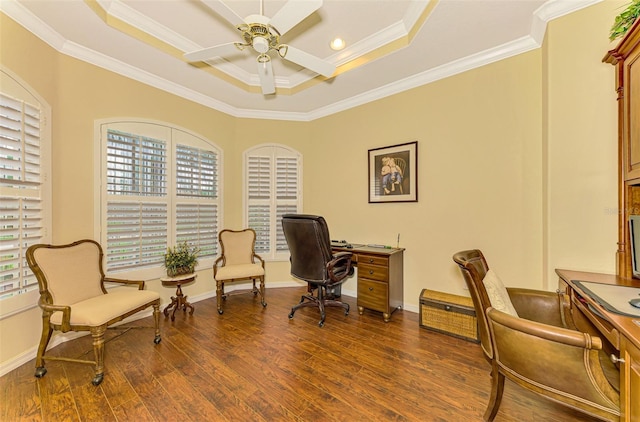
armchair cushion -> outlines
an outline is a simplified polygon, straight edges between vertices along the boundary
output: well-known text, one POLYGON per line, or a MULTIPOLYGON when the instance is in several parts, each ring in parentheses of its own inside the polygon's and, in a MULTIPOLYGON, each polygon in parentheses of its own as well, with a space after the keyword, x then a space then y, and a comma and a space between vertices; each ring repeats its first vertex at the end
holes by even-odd
POLYGON ((493 270, 489 269, 483 279, 483 282, 492 307, 502 312, 504 312, 513 316, 518 317, 518 314, 512 303, 506 288, 500 279, 493 270))
MULTIPOLYGON (((93 327, 102 325, 144 305, 160 298, 157 292, 145 290, 136 290, 129 288, 125 288, 120 291, 107 294, 101 294, 95 297, 78 302, 70 306, 71 310, 70 315, 70 325, 88 326, 93 327)), ((56 324, 62 324, 62 312, 54 312, 50 318, 51 323, 56 324)))
POLYGON ((250 264, 239 264, 227 265, 217 268, 215 279, 221 281, 235 279, 239 279, 251 277, 258 277, 265 274, 264 269, 260 263, 250 264))

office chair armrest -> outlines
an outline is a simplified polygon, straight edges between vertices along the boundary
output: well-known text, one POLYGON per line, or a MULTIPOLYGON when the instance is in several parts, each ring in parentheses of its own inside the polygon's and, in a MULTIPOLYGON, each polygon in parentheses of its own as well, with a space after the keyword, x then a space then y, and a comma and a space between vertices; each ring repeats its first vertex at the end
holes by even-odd
POLYGON ((326 264, 326 269, 331 281, 336 282, 342 281, 345 278, 353 274, 353 269, 351 261, 353 254, 350 252, 339 252, 333 255, 333 259, 326 264))
POLYGON ((134 280, 118 279, 107 277, 103 278, 103 283, 115 283, 133 285, 138 285, 138 290, 143 290, 145 286, 145 281, 141 280, 134 280))
POLYGON ((70 319, 71 307, 66 305, 56 305, 45 303, 40 299, 39 305, 43 311, 43 315, 49 317, 55 312, 62 312, 62 316, 61 331, 66 332, 70 331, 70 319))
POLYGON ((564 318, 562 305, 563 301, 561 293, 519 288, 507 288, 508 293, 514 307, 518 313, 519 317, 529 320, 558 327, 568 328, 564 318))

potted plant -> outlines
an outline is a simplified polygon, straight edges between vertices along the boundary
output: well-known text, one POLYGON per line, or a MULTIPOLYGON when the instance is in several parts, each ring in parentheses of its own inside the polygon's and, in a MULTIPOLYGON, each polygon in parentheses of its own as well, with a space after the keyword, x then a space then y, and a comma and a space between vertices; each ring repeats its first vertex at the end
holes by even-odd
POLYGON ((193 273, 198 261, 199 248, 190 245, 185 241, 184 241, 173 247, 168 247, 164 257, 164 264, 168 277, 174 277, 180 275, 193 273))
POLYGON ((610 40, 612 41, 618 38, 623 36, 631 27, 640 14, 640 0, 632 0, 631 2, 625 10, 615 18, 615 20, 610 32, 610 40))

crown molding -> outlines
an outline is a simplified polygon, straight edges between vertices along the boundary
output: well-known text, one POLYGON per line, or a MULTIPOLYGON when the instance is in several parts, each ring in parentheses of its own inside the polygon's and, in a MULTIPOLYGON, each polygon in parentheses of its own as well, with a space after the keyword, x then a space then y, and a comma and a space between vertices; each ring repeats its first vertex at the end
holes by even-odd
POLYGON ((0 10, 59 52, 162 90, 235 117, 275 120, 302 121, 310 121, 362 105, 482 66, 541 47, 547 23, 551 20, 598 3, 604 0, 550 0, 538 9, 532 16, 531 34, 514 41, 438 67, 416 75, 397 81, 336 103, 307 112, 283 112, 248 109, 240 109, 122 62, 69 41, 65 39, 16 0, 1 0, 0 10))

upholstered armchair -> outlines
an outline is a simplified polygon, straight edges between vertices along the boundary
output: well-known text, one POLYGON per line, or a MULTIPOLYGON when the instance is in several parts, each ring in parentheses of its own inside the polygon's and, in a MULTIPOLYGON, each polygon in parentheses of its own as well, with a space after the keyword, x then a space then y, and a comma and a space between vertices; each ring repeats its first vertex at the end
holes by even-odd
POLYGON ((505 287, 497 276, 489 267, 481 251, 477 250, 468 250, 454 254, 453 259, 460 268, 472 298, 477 316, 482 349, 492 368, 491 372, 492 382, 490 400, 484 416, 484 421, 492 421, 498 412, 506 378, 527 389, 562 404, 603 420, 618 421, 620 416, 619 392, 615 389, 619 384, 619 373, 602 351, 603 343, 601 339, 588 333, 575 330, 573 322, 562 293, 505 287))
POLYGON ((92 382, 96 386, 102 382, 104 375, 104 335, 108 327, 148 307, 153 307, 155 330, 154 341, 157 345, 160 341, 159 315, 160 295, 156 292, 144 290, 144 281, 133 281, 106 277, 102 268, 103 252, 101 247, 97 242, 90 240, 82 240, 66 245, 51 245, 39 244, 29 247, 26 254, 28 264, 38 280, 40 294, 39 305, 42 310, 42 333, 37 352, 35 377, 41 378, 46 374, 45 360, 61 360, 95 365, 95 372, 92 382), (54 330, 63 332, 74 331, 89 331, 93 338, 94 360, 90 361, 62 357, 46 356, 46 350, 54 330), (104 283, 115 283, 132 286, 106 290, 104 283))
POLYGON ((224 291, 225 283, 243 280, 252 280, 251 292, 255 295, 260 295, 262 307, 266 307, 265 296, 265 276, 264 261, 255 251, 256 234, 254 230, 248 229, 237 231, 226 229, 219 233, 219 243, 221 247, 221 255, 215 262, 213 268, 213 274, 216 284, 217 311, 221 316, 224 311, 222 307, 223 300, 226 300, 227 296, 224 291), (259 280, 259 289, 255 284, 259 280))
POLYGON ((288 318, 292 319, 297 309, 310 306, 319 308, 321 316, 318 326, 323 327, 325 320, 326 314, 325 307, 342 307, 347 316, 350 308, 348 304, 336 299, 332 292, 355 272, 351 264, 352 253, 348 252, 332 253, 328 227, 323 217, 310 215, 296 214, 284 214, 282 220, 283 231, 290 251, 291 275, 308 283, 308 294, 302 296, 300 302, 292 308, 288 318))

